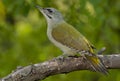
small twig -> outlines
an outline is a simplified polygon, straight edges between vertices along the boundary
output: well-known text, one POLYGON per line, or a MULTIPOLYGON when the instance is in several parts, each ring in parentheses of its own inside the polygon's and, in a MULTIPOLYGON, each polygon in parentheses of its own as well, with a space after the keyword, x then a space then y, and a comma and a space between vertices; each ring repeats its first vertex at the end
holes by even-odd
POLYGON ((100 49, 97 54, 100 55, 106 50, 106 47, 104 47, 100 49))

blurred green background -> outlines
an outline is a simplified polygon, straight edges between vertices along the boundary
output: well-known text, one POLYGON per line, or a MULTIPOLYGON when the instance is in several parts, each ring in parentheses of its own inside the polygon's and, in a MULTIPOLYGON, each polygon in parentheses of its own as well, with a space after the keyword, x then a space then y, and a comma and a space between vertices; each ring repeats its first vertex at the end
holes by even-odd
MULTIPOLYGON (((58 56, 63 53, 49 41, 46 35, 46 30, 47 28, 46 21, 42 14, 34 7, 36 3, 43 7, 53 7, 59 10, 63 15, 66 21, 71 24, 92 42, 98 50, 102 48, 102 47, 106 47, 107 48, 104 54, 120 53, 120 0, 0 0, 0 77, 6 76, 8 74, 18 66, 26 66, 30 64, 41 62, 51 59, 54 57, 58 56)), ((109 70, 110 72, 111 73, 107 76, 101 75, 103 74, 87 71, 79 71, 73 72, 66 74, 61 74, 49 77, 42 81, 120 81, 120 70, 113 69, 115 70, 109 70)))

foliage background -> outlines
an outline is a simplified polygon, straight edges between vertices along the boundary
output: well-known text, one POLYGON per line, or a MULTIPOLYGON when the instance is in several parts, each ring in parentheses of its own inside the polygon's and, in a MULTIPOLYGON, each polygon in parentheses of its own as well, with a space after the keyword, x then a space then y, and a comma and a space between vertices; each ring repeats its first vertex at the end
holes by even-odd
MULTIPOLYGON (((0 77, 6 76, 8 74, 14 69, 18 66, 25 66, 34 63, 42 62, 62 54, 62 52, 52 44, 51 44, 46 35, 46 31, 47 27, 45 19, 41 13, 35 8, 35 2, 43 7, 53 7, 57 9, 62 12, 66 21, 71 24, 90 40, 95 46, 98 50, 103 47, 106 47, 107 49, 104 54, 120 53, 120 0, 35 0, 4 0, 0 0, 0 77)), ((67 74, 62 74, 49 77, 42 81, 45 81, 76 81, 120 81, 120 70, 109 70, 110 74, 107 76, 102 75, 99 73, 92 72, 88 71, 78 71, 67 74)))

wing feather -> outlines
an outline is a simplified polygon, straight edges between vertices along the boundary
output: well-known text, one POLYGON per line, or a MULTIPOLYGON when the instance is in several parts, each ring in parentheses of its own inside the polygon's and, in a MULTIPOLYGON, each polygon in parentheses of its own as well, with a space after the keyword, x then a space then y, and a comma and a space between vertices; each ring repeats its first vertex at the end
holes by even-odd
POLYGON ((55 26, 52 32, 52 35, 55 40, 68 47, 73 49, 81 51, 86 50, 84 51, 89 51, 93 52, 93 50, 92 46, 86 38, 79 32, 73 27, 70 25, 66 23, 62 23, 64 24, 61 24, 56 27, 55 26))

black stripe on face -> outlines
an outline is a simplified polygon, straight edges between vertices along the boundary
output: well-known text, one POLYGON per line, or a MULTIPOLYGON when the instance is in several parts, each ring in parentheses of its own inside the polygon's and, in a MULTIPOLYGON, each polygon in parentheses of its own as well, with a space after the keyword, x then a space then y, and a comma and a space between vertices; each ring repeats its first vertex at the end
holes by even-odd
POLYGON ((51 20, 52 18, 52 17, 46 14, 51 20))

